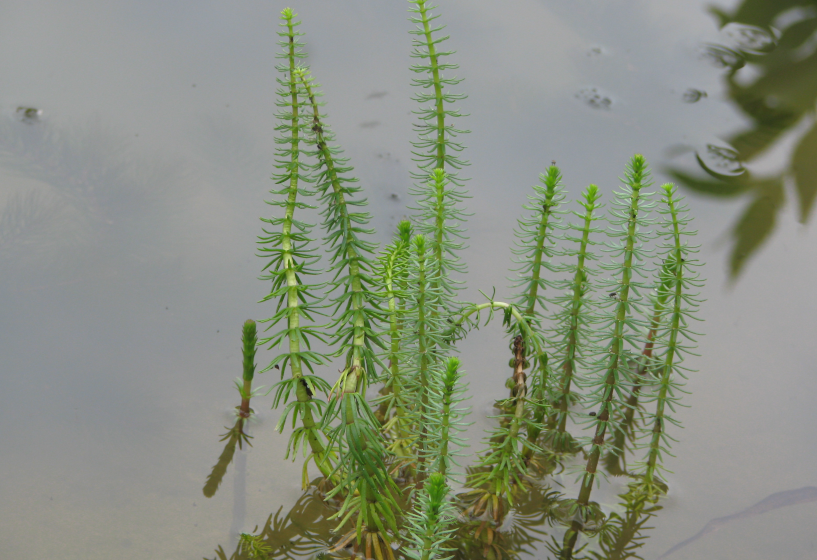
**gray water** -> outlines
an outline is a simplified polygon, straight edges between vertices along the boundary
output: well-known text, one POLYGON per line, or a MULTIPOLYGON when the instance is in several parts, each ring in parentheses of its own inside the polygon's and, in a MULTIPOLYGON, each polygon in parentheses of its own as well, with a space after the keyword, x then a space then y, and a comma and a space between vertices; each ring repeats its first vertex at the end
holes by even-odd
MULTIPOLYGON (((270 398, 256 400, 253 451, 231 465, 220 490, 209 500, 200 491, 223 446, 216 436, 232 423, 242 321, 272 316, 272 308, 255 303, 267 293, 255 247, 273 171, 278 13, 289 4, 278 2, 72 2, 6 0, 0 10, 0 407, 0 559, 198 559, 294 503, 300 493, 301 464, 282 461, 286 436, 277 434, 270 398)), ((573 198, 591 181, 610 192, 632 153, 644 153, 659 182, 670 180, 673 169, 705 178, 694 156, 752 126, 726 86, 726 69, 714 63, 706 44, 734 45, 734 33, 720 30, 705 1, 673 0, 611 3, 600 0, 544 1, 439 0, 463 84, 466 137, 470 199, 468 300, 481 300, 478 290, 507 293, 508 248, 518 210, 539 174, 556 159, 573 198)), ((768 194, 773 212, 747 230, 769 230, 768 239, 746 253, 738 275, 734 277, 732 230, 755 196, 711 197, 681 185, 695 217, 706 279, 703 333, 686 399, 669 466, 671 492, 643 550, 652 559, 699 531, 709 520, 738 512, 778 491, 817 485, 814 394, 817 233, 800 214, 790 162, 817 158, 817 148, 803 140, 814 122, 814 96, 791 87, 771 101, 812 103, 765 151, 744 164, 758 177, 786 173, 782 202, 768 194)), ((330 122, 362 181, 381 243, 406 213, 412 116, 406 2, 313 0, 291 5, 302 17, 312 73, 324 88, 330 122)), ((736 521, 674 553, 672 558, 814 558, 816 501, 736 521)), ((478 438, 485 412, 506 374, 506 344, 488 328, 461 345, 478 419, 471 433, 478 438)), ((734 75, 747 85, 761 75, 759 57, 734 75)), ((720 3, 722 10, 775 3, 720 3)), ((781 76, 779 84, 799 83, 795 74, 781 76)), ((258 364, 267 364, 273 352, 259 351, 258 364)), ((277 379, 264 373, 257 382, 270 386, 277 379)), ((616 481, 599 496, 613 496, 616 481)))

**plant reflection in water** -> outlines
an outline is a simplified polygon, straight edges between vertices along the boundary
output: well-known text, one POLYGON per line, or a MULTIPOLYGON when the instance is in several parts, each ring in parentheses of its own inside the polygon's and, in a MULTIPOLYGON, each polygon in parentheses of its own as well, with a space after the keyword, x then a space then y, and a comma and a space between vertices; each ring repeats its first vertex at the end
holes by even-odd
POLYGON ((693 191, 718 198, 749 198, 749 203, 731 232, 734 243, 730 257, 729 270, 733 281, 742 273, 748 261, 771 235, 787 199, 785 185, 789 182, 794 183, 800 223, 806 223, 812 214, 817 193, 817 122, 814 117, 817 98, 817 51, 814 47, 814 35, 817 30, 817 2, 813 0, 745 0, 729 12, 711 7, 728 45, 706 45, 704 54, 718 66, 725 69, 726 95, 748 120, 748 128, 724 138, 725 146, 711 144, 696 154, 696 160, 705 177, 677 167, 667 170, 680 183, 693 191), (776 173, 761 176, 749 169, 782 140, 791 134, 799 136, 793 148, 786 156, 785 165, 776 173), (742 75, 742 68, 750 68, 757 77, 747 82, 742 75))

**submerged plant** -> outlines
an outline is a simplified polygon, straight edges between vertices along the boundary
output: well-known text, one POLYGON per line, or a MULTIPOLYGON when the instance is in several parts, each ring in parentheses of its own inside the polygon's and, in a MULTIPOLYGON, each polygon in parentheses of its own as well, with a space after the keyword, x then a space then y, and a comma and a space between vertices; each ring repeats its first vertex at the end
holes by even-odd
MULTIPOLYGON (((646 522, 660 507, 655 503, 668 488, 661 475, 671 439, 665 429, 680 398, 684 358, 695 335, 686 324, 701 302, 691 290, 700 286, 686 212, 673 186, 664 184, 660 204, 652 200, 650 173, 644 156, 634 155, 604 215, 601 187, 589 185, 574 210, 568 205, 561 170, 553 162, 535 185, 517 229, 516 266, 510 303, 497 300, 494 293, 479 304, 459 301, 466 270, 460 254, 465 247, 465 198, 461 133, 451 122, 462 115, 451 106, 466 97, 447 90, 462 80, 444 75, 457 67, 439 47, 446 40, 427 1, 410 0, 417 94, 414 187, 414 217, 400 223, 391 244, 378 253, 359 186, 322 109, 321 94, 306 65, 296 16, 290 8, 282 12, 277 153, 273 209, 260 240, 270 294, 262 301, 277 303, 266 329, 278 328, 257 345, 283 348, 264 370, 280 369, 282 379, 275 387, 274 407, 284 406, 277 429, 293 419, 286 457, 304 451, 303 487, 325 507, 326 555, 350 549, 366 558, 427 560, 459 557, 510 558, 544 540, 543 522, 555 528, 547 546, 559 558, 573 558, 585 549, 579 538, 599 536, 590 552, 609 551, 616 559, 632 556, 646 522), (504 385, 497 383, 496 419, 473 466, 458 464, 467 418, 465 373, 470 356, 454 357, 458 341, 496 318, 501 320, 510 352, 510 374, 504 385), (625 454, 644 455, 627 474, 633 478, 623 501, 627 513, 605 516, 590 495, 603 465, 625 465, 625 454), (583 458, 576 499, 548 488, 546 476, 579 452, 583 458), (322 215, 320 243, 305 216, 322 215), (332 385, 323 378, 330 363, 339 366, 339 376, 332 385), (662 218, 657 234, 649 213, 656 205, 662 218), (307 466, 313 461, 321 475, 311 481, 307 466), (378 384, 379 396, 368 394, 378 384)), ((243 535, 237 557, 268 555, 275 531, 265 529, 260 535, 243 535)), ((249 413, 249 403, 254 325, 245 324, 245 370, 241 414, 249 413)))

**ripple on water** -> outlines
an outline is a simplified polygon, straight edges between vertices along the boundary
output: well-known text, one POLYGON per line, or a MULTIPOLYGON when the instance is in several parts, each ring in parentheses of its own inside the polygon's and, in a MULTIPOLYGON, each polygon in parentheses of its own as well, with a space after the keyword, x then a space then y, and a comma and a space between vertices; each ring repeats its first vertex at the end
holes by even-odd
POLYGON ((721 31, 721 34, 729 40, 736 48, 745 53, 760 54, 768 53, 775 49, 778 42, 777 38, 771 30, 749 25, 737 23, 728 23, 721 31))
POLYGON ((721 176, 735 176, 743 174, 746 171, 737 151, 729 146, 711 144, 707 144, 705 150, 701 150, 697 152, 697 158, 701 166, 715 174, 721 176))
POLYGON ((575 96, 578 99, 591 108, 598 109, 609 110, 613 103, 611 97, 596 87, 587 87, 580 90, 575 96))
POLYGON ((712 44, 704 44, 702 48, 701 58, 708 61, 714 66, 718 68, 728 69, 734 72, 745 66, 746 62, 744 55, 740 52, 722 45, 712 44))
POLYGON ((688 88, 682 95, 682 100, 687 103, 695 103, 702 99, 707 97, 707 93, 704 91, 692 88, 688 88))

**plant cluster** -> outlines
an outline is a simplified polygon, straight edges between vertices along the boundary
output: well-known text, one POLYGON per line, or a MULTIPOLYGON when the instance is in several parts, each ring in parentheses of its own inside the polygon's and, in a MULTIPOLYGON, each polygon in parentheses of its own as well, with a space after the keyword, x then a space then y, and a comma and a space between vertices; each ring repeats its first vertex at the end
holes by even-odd
MULTIPOLYGON (((454 124, 462 115, 454 106, 466 96, 448 90, 462 81, 444 75, 455 68, 427 0, 410 0, 417 95, 413 218, 400 223, 392 243, 378 253, 358 182, 322 111, 321 93, 305 64, 300 22, 290 8, 282 11, 276 166, 273 217, 266 218, 259 244, 271 293, 261 301, 275 304, 260 345, 280 351, 263 371, 280 370, 281 380, 275 387, 274 407, 284 408, 277 428, 283 432, 291 420, 287 458, 304 453, 303 487, 327 507, 335 538, 326 555, 351 549, 367 558, 389 558, 512 557, 541 538, 511 548, 514 528, 546 523, 563 527, 562 537, 546 545, 560 558, 580 556, 579 536, 600 534, 597 548, 621 550, 620 559, 638 548, 637 533, 658 508, 656 501, 666 490, 664 459, 672 439, 665 428, 679 424, 671 415, 678 405, 687 371, 682 362, 695 343, 689 324, 699 304, 695 291, 700 285, 686 208, 673 185, 661 185, 656 197, 645 158, 633 156, 604 215, 601 189, 592 184, 583 192, 576 211, 568 208, 561 172, 554 162, 540 177, 518 222, 514 295, 507 303, 490 296, 480 304, 459 301, 466 266, 461 259, 467 218, 462 135, 468 132, 454 124), (458 462, 468 413, 464 367, 469 360, 455 356, 457 342, 496 317, 502 320, 510 349, 507 396, 496 401, 496 427, 488 434, 475 464, 464 469, 458 462), (630 476, 626 513, 604 516, 590 495, 604 464, 611 473, 630 476), (577 498, 542 488, 537 481, 564 463, 578 472, 577 498), (340 363, 339 375, 332 385, 319 374, 331 363, 340 363), (318 481, 310 483, 309 463, 321 472, 318 481), (316 209, 324 220, 320 225, 307 222, 316 209), (367 390, 378 383, 380 395, 370 401, 367 390), (629 469, 625 460, 628 453, 641 458, 629 469)), ((239 553, 255 557, 275 556, 264 545, 263 534, 243 536, 239 553)), ((253 359, 246 350, 241 415, 249 414, 253 359)))

